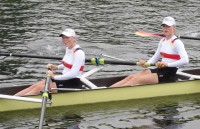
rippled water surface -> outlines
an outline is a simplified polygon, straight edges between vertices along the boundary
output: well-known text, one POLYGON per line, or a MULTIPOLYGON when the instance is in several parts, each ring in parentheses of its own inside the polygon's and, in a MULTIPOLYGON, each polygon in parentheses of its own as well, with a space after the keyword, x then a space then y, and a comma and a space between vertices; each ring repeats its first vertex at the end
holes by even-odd
MULTIPOLYGON (((153 54, 161 37, 139 37, 134 35, 135 31, 142 30, 153 33, 161 32, 160 24, 165 16, 171 16, 175 18, 177 22, 177 35, 200 37, 200 0, 163 0, 159 1, 147 0, 73 0, 58 0, 54 1, 46 0, 0 0, 0 52, 5 52, 21 54, 32 54, 48 56, 61 55, 65 52, 58 34, 67 27, 74 28, 78 35, 78 41, 86 53, 87 58, 95 57, 101 54, 113 56, 123 59, 135 61, 141 59, 149 59, 153 54)), ((133 108, 131 105, 121 106, 119 104, 115 107, 110 109, 105 108, 79 112, 75 113, 69 111, 63 114, 52 114, 47 121, 52 128, 62 128, 66 127, 70 128, 88 128, 92 129, 101 128, 105 129, 120 128, 139 128, 143 129, 156 128, 161 129, 163 123, 168 128, 195 128, 199 121, 199 100, 195 98, 191 98, 175 104, 172 100, 164 99, 165 103, 161 105, 163 111, 168 110, 171 105, 177 110, 174 116, 178 123, 184 122, 184 126, 172 123, 168 127, 173 111, 169 110, 170 114, 169 121, 167 116, 158 115, 156 110, 159 104, 148 105, 142 104, 138 107, 133 104, 133 108)), ((51 60, 27 58, 7 57, 0 56, 0 86, 10 86, 18 84, 31 83, 43 79, 46 71, 45 67, 47 63, 52 63, 59 64, 58 60, 51 60)), ((0 116, 7 120, 0 123, 0 128, 26 128, 28 127, 33 128, 38 121, 38 118, 27 114, 27 119, 19 118, 17 114, 11 117, 14 122, 11 122, 5 114, 0 116), (8 123, 15 123, 17 124, 11 125, 8 123)), ((106 65, 103 70, 91 76, 90 78, 130 74, 142 69, 141 67, 133 66, 118 66, 106 65)), ((182 39, 189 54, 190 60, 190 64, 185 68, 192 68, 200 66, 199 40, 190 40, 182 39)), ((87 64, 85 72, 96 66, 87 64)))

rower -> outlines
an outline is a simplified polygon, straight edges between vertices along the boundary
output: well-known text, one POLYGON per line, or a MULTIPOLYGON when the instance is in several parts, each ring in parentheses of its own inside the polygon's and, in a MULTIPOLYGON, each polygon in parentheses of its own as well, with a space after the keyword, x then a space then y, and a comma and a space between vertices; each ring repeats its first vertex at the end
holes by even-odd
MULTIPOLYGON (((50 75, 52 81, 50 83, 50 88, 64 88, 70 86, 65 82, 68 80, 72 79, 72 82, 76 84, 78 82, 77 79, 80 78, 83 72, 85 63, 85 53, 77 43, 77 37, 75 31, 72 29, 67 28, 58 36, 61 37, 64 47, 65 45, 66 51, 66 52, 64 56, 60 65, 58 65, 48 64, 47 67, 51 67, 51 71, 46 72, 50 75), (62 75, 54 75, 53 70, 62 70, 62 75)), ((39 94, 44 88, 45 80, 41 80, 41 81, 21 91, 14 95, 20 96, 25 95, 30 95, 39 94)), ((56 92, 55 90, 52 92, 56 92)))
POLYGON ((134 74, 128 76, 122 80, 115 83, 110 87, 114 87, 129 86, 131 85, 134 86, 140 84, 138 85, 150 84, 163 83, 175 81, 176 77, 176 73, 179 67, 183 66, 189 63, 189 60, 188 55, 185 49, 183 42, 179 39, 177 37, 175 34, 176 30, 176 26, 175 19, 169 16, 164 18, 162 23, 161 26, 165 37, 162 39, 160 41, 154 55, 150 58, 147 62, 143 60, 140 60, 140 64, 144 67, 146 67, 145 64, 147 63, 151 63, 156 64, 157 68, 153 69, 147 69, 134 74))

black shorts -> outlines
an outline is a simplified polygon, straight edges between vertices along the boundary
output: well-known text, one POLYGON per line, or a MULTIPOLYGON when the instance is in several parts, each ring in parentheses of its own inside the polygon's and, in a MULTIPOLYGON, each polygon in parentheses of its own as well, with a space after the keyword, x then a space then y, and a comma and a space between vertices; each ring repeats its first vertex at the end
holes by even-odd
POLYGON ((175 82, 176 80, 176 73, 178 69, 179 68, 173 67, 168 67, 164 68, 160 68, 150 69, 152 73, 157 73, 158 77, 159 83, 162 82, 175 82))
POLYGON ((76 88, 82 89, 82 83, 79 78, 73 78, 75 79, 63 80, 52 80, 52 82, 55 82, 57 86, 57 88, 73 88, 78 89, 76 88))

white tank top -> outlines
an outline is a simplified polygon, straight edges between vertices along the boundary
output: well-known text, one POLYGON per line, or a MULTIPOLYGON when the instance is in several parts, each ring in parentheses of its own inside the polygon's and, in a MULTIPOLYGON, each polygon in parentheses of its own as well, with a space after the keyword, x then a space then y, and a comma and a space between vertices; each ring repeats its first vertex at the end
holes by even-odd
POLYGON ((68 65, 66 65, 62 64, 58 66, 59 71, 60 70, 64 70, 62 71, 62 75, 55 75, 54 78, 56 80, 68 80, 74 78, 79 78, 81 75, 83 71, 83 69, 85 62, 85 53, 81 50, 76 49, 81 47, 78 45, 77 45, 75 46, 71 49, 68 49, 67 47, 65 55, 62 60, 66 64, 68 65))
POLYGON ((168 67, 180 67, 189 63, 189 60, 188 55, 185 49, 184 45, 181 40, 177 39, 176 35, 175 37, 174 35, 171 39, 167 40, 164 38, 160 40, 158 47, 155 53, 151 59, 149 59, 148 63, 156 63, 161 57, 161 61, 167 63, 168 65, 168 67))

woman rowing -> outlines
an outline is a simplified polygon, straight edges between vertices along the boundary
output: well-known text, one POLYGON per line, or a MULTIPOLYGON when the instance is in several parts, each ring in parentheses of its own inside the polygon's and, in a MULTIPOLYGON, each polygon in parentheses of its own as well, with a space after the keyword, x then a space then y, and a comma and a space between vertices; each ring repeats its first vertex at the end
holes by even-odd
MULTIPOLYGON (((52 81, 50 84, 50 87, 53 88, 67 88, 70 86, 66 84, 69 82, 70 79, 71 82, 76 84, 79 79, 77 81, 76 79, 80 77, 83 71, 85 62, 85 54, 78 44, 77 45, 77 40, 75 32, 73 29, 66 29, 59 35, 62 39, 62 41, 66 48, 66 52, 64 58, 63 56, 62 62, 61 64, 57 66, 52 64, 49 64, 46 66, 52 70, 63 70, 62 73, 62 75, 53 75, 55 74, 51 71, 46 72, 49 73, 52 81)), ((45 80, 42 80, 35 84, 34 84, 26 89, 23 90, 15 94, 16 95, 18 96, 27 95, 39 94, 44 88, 45 84, 45 80)))
POLYGON ((111 87, 116 87, 127 86, 132 85, 132 86, 136 85, 151 84, 167 82, 175 81, 175 76, 178 69, 180 67, 189 63, 188 55, 185 49, 184 45, 181 40, 176 37, 178 36, 175 36, 176 24, 174 18, 170 17, 165 17, 161 25, 163 32, 165 36, 164 38, 160 40, 158 47, 155 53, 152 58, 150 58, 147 62, 143 60, 138 61, 140 62, 141 66, 146 67, 145 64, 148 63, 156 63, 157 68, 153 69, 149 69, 141 71, 135 74, 130 75, 124 79, 112 85, 111 87), (161 61, 159 61, 160 59, 161 57, 161 61))

